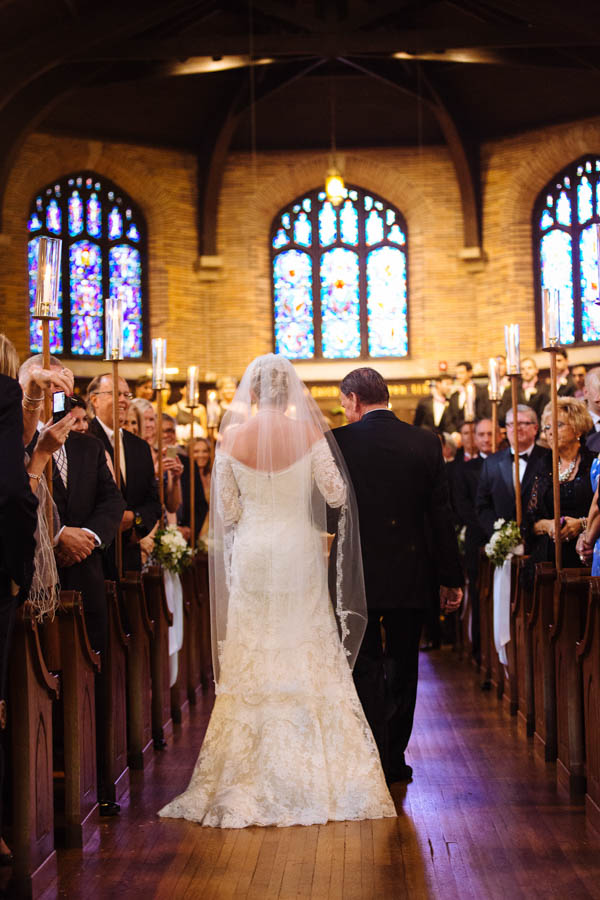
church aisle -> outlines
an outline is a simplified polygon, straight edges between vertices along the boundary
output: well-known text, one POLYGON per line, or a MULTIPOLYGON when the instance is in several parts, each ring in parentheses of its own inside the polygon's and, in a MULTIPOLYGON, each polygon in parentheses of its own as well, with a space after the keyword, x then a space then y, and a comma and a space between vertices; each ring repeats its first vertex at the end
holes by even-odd
POLYGON ((190 898, 343 898, 445 898, 600 898, 600 836, 586 826, 583 808, 571 806, 556 792, 554 767, 534 757, 533 750, 493 695, 480 692, 473 670, 456 660, 449 650, 421 656, 421 676, 415 728, 409 761, 415 768, 415 780, 407 786, 395 785, 392 791, 399 813, 398 819, 279 829, 250 829, 227 832, 173 820, 159 820, 155 811, 186 785, 206 724, 210 703, 193 711, 189 723, 178 731, 167 752, 158 755, 146 774, 133 773, 131 795, 123 802, 121 818, 101 825, 100 836, 82 851, 59 851, 59 883, 43 897, 95 900, 107 898, 190 898))

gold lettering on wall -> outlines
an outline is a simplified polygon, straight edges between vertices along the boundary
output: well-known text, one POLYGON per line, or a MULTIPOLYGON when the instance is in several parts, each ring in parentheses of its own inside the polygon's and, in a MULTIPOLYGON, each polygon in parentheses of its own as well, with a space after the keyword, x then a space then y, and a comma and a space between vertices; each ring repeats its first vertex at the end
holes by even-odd
MULTIPOLYGON (((398 384, 388 384, 389 393, 391 397, 404 397, 408 395, 419 396, 428 395, 430 390, 428 381, 398 384)), ((313 398, 318 399, 339 399, 339 385, 334 384, 332 385, 314 385, 310 387, 310 392, 313 398)))

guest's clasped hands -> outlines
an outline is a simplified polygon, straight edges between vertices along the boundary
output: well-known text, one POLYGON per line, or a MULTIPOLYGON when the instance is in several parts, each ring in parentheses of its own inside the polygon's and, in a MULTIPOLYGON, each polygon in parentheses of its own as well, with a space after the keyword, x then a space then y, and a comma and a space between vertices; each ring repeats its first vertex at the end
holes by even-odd
POLYGON ((459 587, 452 587, 440 586, 440 603, 442 612, 452 612, 457 610, 461 604, 463 596, 463 590, 459 587))

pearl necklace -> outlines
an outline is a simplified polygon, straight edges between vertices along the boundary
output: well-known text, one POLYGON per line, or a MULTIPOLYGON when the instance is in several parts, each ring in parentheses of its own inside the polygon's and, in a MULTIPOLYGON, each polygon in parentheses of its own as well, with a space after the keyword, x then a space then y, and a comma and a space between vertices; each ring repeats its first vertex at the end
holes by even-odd
POLYGON ((569 480, 575 468, 579 458, 579 452, 577 454, 565 470, 561 470, 561 461, 559 456, 559 482, 563 483, 569 480))

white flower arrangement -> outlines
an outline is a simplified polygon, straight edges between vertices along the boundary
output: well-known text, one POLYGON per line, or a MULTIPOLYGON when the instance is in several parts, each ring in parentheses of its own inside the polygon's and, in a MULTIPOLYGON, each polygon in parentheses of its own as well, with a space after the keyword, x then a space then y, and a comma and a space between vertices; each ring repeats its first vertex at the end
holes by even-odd
POLYGON ((523 551, 522 537, 519 526, 514 520, 507 521, 501 518, 494 523, 494 531, 489 541, 485 546, 486 555, 490 558, 496 567, 502 566, 505 561, 515 555, 522 555, 523 551))
POLYGON ((154 538, 154 545, 152 555, 152 560, 157 562, 169 571, 178 574, 191 564, 194 554, 187 542, 176 525, 169 525, 163 528, 158 529, 154 538))

